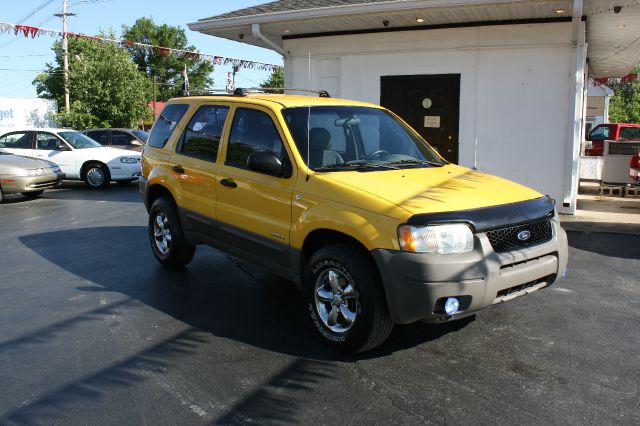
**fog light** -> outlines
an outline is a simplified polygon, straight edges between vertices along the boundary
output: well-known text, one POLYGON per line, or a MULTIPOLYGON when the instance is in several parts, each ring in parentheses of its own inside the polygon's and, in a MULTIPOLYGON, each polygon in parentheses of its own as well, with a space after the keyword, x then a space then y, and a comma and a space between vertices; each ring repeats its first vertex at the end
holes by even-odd
POLYGON ((568 276, 568 268, 565 268, 562 275, 562 279, 566 279, 568 276))
POLYGON ((459 307, 459 303, 458 299, 454 297, 451 297, 446 299, 444 307, 445 313, 450 316, 454 314, 458 311, 459 307))

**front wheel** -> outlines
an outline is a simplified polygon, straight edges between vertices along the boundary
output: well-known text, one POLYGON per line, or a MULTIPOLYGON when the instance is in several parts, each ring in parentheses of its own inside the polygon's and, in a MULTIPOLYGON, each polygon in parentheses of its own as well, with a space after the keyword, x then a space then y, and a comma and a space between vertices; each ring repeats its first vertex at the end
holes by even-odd
POLYGON ((85 172, 84 176, 84 180, 87 186, 92 189, 99 189, 103 188, 109 184, 110 180, 110 176, 109 171, 105 165, 98 163, 93 163, 88 166, 85 172))
POLYGON ((154 201, 150 210, 148 226, 149 237, 152 250, 155 257, 161 265, 171 268, 179 268, 188 264, 194 256, 196 247, 188 243, 185 238, 179 220, 178 215, 173 203, 164 198, 159 198, 154 201))
POLYGON ((362 352, 376 347, 386 339, 391 331, 393 324, 386 302, 381 282, 373 260, 362 250, 352 245, 340 243, 326 246, 314 253, 307 265, 304 278, 304 288, 311 320, 314 326, 327 343, 345 352, 362 352))

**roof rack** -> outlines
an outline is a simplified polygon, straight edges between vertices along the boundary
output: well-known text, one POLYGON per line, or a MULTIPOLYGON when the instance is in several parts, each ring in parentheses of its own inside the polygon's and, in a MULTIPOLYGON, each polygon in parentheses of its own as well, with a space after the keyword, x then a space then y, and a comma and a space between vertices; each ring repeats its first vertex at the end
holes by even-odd
POLYGON ((274 87, 261 87, 259 88, 236 88, 233 92, 233 96, 245 96, 249 93, 264 93, 268 91, 272 91, 276 90, 283 91, 305 92, 310 93, 315 93, 319 95, 319 97, 331 97, 327 90, 302 89, 298 88, 274 87))

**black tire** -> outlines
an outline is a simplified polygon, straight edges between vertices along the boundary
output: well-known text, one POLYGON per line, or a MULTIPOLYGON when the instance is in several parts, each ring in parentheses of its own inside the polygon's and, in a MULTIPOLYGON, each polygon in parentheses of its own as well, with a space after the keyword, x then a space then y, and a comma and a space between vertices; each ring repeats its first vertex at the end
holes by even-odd
POLYGON ((181 227, 176 209, 175 204, 165 198, 158 198, 152 204, 149 215, 148 230, 151 247, 155 257, 162 266, 173 268, 181 268, 188 264, 194 257, 196 246, 190 244, 186 241, 181 227))
POLYGON ((44 190, 37 190, 39 191, 24 192, 21 194, 25 197, 29 199, 32 199, 37 197, 43 194, 44 190))
POLYGON ((92 189, 101 189, 105 187, 109 184, 111 178, 110 173, 108 169, 104 164, 100 163, 90 163, 86 168, 83 175, 83 179, 88 187, 92 189))
POLYGON ((309 314, 313 325, 327 343, 340 350, 353 353, 369 350, 379 345, 387 338, 393 327, 393 323, 388 309, 382 285, 375 264, 368 254, 361 249, 348 244, 338 243, 323 247, 312 255, 305 269, 303 286, 309 314), (332 273, 344 292, 331 290, 330 297, 326 290, 334 288, 329 278, 332 273), (331 319, 335 307, 339 313, 331 319), (355 314, 353 321, 348 317, 355 314), (354 288, 349 292, 349 285, 354 288), (333 330, 329 324, 333 322, 333 330))

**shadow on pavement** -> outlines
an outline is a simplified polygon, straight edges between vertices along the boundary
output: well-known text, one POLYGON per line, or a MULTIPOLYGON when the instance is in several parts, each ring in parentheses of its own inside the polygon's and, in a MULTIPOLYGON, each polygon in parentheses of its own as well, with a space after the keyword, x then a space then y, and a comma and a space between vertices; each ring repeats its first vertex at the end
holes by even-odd
MULTIPOLYGON (((443 325, 416 324, 396 327, 387 342, 374 351, 356 356, 342 355, 329 348, 317 338, 307 319, 301 294, 294 284, 237 259, 207 247, 200 246, 193 262, 186 268, 179 270, 168 270, 160 267, 151 254, 146 227, 100 227, 58 231, 19 237, 20 241, 30 249, 59 267, 100 286, 78 287, 82 291, 111 291, 120 293, 165 313, 199 330, 279 353, 318 360, 347 361, 382 356, 436 339, 447 333, 461 329, 474 319, 463 320, 443 325)), ((46 338, 48 332, 44 330, 42 335, 33 338, 46 338)))
POLYGON ((574 231, 567 229, 568 240, 570 246, 577 249, 591 252, 605 256, 618 258, 633 259, 640 259, 640 246, 639 242, 640 238, 639 235, 599 232, 598 235, 608 235, 610 238, 594 238, 593 233, 591 232, 574 231))
POLYGON ((79 291, 116 292, 129 296, 125 300, 51 324, 29 334, 0 344, 0 354, 35 350, 88 321, 99 321, 107 314, 124 306, 134 307, 143 304, 167 314, 186 325, 185 330, 84 378, 48 392, 0 417, 0 422, 37 423, 63 417, 65 409, 85 400, 94 399, 123 387, 131 387, 180 363, 180 358, 197 352, 200 346, 208 344, 215 338, 222 337, 295 358, 270 379, 253 389, 220 417, 213 420, 216 424, 243 424, 255 418, 265 422, 295 422, 297 410, 309 397, 318 383, 334 379, 337 364, 379 357, 439 338, 445 334, 458 331, 472 322, 474 317, 438 326, 419 323, 397 327, 386 342, 375 350, 362 355, 346 355, 335 352, 320 341, 307 321, 301 294, 293 284, 251 265, 207 247, 200 247, 193 262, 186 269, 168 270, 159 267, 148 248, 147 227, 124 227, 100 227, 57 231, 19 237, 21 242, 51 263, 91 282, 97 286, 77 287, 79 291))

